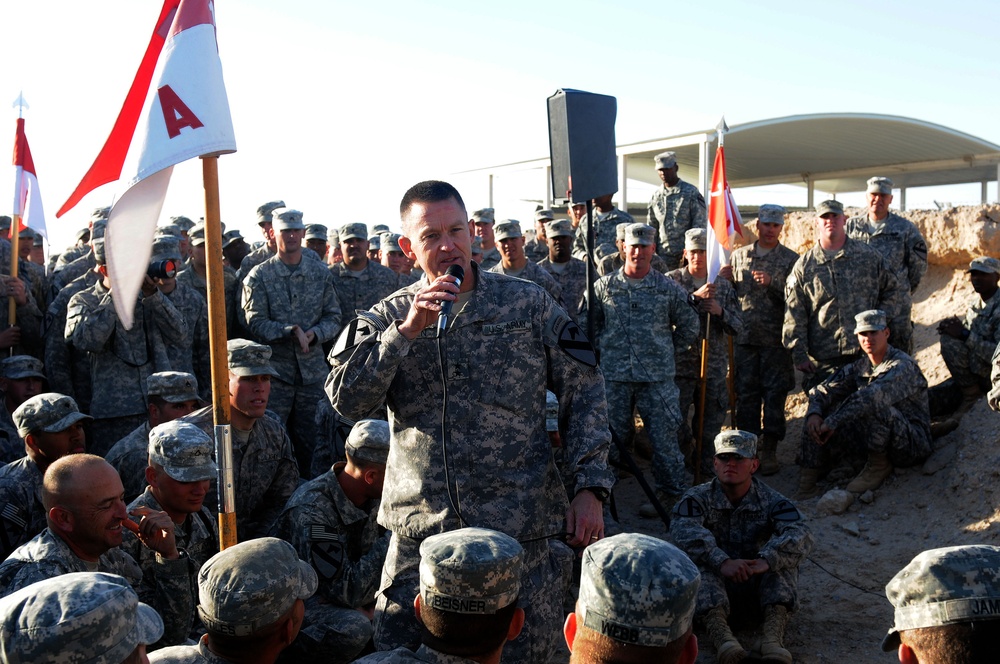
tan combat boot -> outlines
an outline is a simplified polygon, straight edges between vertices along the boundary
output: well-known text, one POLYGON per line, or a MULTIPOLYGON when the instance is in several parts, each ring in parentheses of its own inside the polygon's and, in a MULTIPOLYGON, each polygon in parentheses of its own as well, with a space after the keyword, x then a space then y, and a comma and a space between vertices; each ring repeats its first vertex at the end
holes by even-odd
POLYGON ((716 659, 719 664, 738 664, 746 657, 747 653, 733 634, 728 624, 726 616, 722 608, 714 608, 705 615, 705 626, 709 637, 717 651, 716 659))
POLYGON ((761 660, 771 662, 780 662, 784 664, 792 664, 793 659, 789 651, 784 648, 782 642, 789 617, 787 609, 784 605, 766 605, 765 610, 765 616, 762 631, 763 633, 759 648, 761 660))
POLYGON ((868 459, 861 473, 848 484, 847 491, 860 494, 870 490, 876 490, 893 471, 893 467, 885 453, 869 452, 868 459))
POLYGON ((804 500, 814 497, 819 494, 819 489, 817 485, 820 473, 819 469, 801 468, 800 473, 798 489, 795 495, 795 500, 804 500))
POLYGON ((758 450, 760 463, 759 469, 762 475, 767 476, 776 474, 780 469, 780 464, 777 459, 776 454, 776 449, 778 440, 772 436, 764 435, 760 439, 760 445, 758 450))

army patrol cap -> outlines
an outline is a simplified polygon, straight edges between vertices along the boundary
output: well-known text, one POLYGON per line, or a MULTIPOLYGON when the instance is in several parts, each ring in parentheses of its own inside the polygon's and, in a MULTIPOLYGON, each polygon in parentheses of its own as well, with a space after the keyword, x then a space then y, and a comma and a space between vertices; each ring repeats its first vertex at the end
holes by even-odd
POLYGON ((827 200, 819 203, 815 209, 817 216, 821 217, 828 214, 844 215, 844 209, 841 202, 834 200, 827 200))
POLYGON ((707 230, 703 228, 694 228, 686 230, 685 235, 684 250, 690 250, 706 251, 707 246, 707 230))
POLYGON ((171 224, 176 225, 182 232, 189 232, 192 227, 196 225, 191 219, 185 216, 174 216, 170 218, 171 224))
POLYGON ((222 239, 222 245, 224 249, 236 242, 244 239, 241 233, 238 229, 233 229, 223 234, 222 239))
POLYGON ((9 230, 12 224, 12 218, 7 215, 0 215, 0 230, 9 230))
POLYGON ((886 195, 892 195, 893 182, 890 178, 884 177, 872 177, 867 182, 867 188, 866 193, 876 193, 886 195))
POLYGON ((29 238, 33 240, 35 236, 35 233, 30 227, 26 227, 19 232, 19 238, 27 239, 29 238))
POLYGON ((369 251, 374 250, 381 250, 381 235, 372 235, 369 239, 369 251))
POLYGON ((181 255, 180 242, 176 237, 168 235, 161 235, 154 237, 150 260, 151 262, 169 260, 177 262, 181 262, 181 255))
POLYGON ((43 236, 39 233, 35 233, 34 236, 33 246, 37 248, 43 246, 43 236))
POLYGON ((624 242, 627 246, 637 245, 647 246, 655 244, 655 229, 647 224, 637 223, 627 224, 625 231, 624 242))
POLYGON ((167 224, 165 225, 157 226, 155 230, 157 236, 170 236, 178 239, 179 240, 183 238, 183 234, 180 228, 173 224, 167 224))
POLYGON ((326 226, 321 224, 311 224, 306 226, 306 232, 304 238, 306 240, 321 240, 325 242, 327 239, 328 230, 326 226))
POLYGON ((91 241, 103 238, 105 234, 107 223, 107 219, 100 219, 93 222, 91 229, 91 241))
POLYGON ((390 432, 388 422, 383 420, 365 419, 357 422, 353 427, 345 444, 345 451, 353 459, 386 465, 390 444, 390 432))
POLYGON ((772 204, 764 204, 759 207, 758 212, 757 223, 771 223, 784 225, 786 210, 783 206, 772 204))
POLYGON ((39 431, 47 433, 54 433, 63 431, 72 425, 84 419, 93 419, 91 416, 81 413, 74 399, 66 395, 52 392, 48 392, 31 397, 21 404, 12 414, 12 418, 20 436, 24 438, 30 433, 39 431))
POLYGON ((216 479, 219 470, 213 459, 214 449, 214 442, 208 435, 195 425, 177 420, 173 420, 156 426, 148 434, 148 453, 150 462, 162 466, 167 475, 178 482, 189 482, 216 479))
POLYGON ((882 650, 889 652, 899 647, 901 631, 959 623, 1000 620, 1000 547, 984 545, 968 545, 934 549, 921 552, 885 586, 886 596, 894 608, 894 624, 882 642, 882 650))
POLYGON ((509 535, 488 529, 468 527, 434 535, 425 539, 419 548, 421 558, 419 568, 421 602, 424 606, 447 612, 465 614, 493 614, 515 601, 519 596, 524 552, 520 544, 509 535))
POLYGON ((99 220, 106 221, 110 214, 111 206, 102 207, 96 208, 91 212, 90 218, 91 222, 95 222, 99 220))
POLYGON ((499 241, 504 239, 517 238, 523 237, 519 220, 508 219, 500 222, 495 225, 495 240, 499 241))
POLYGON ((17 355, 2 359, 0 362, 0 377, 13 380, 34 377, 46 380, 47 378, 43 371, 44 367, 42 361, 32 356, 26 355, 17 355))
POLYGON ((545 412, 546 422, 546 432, 558 432, 559 405, 557 396, 549 390, 546 390, 546 408, 545 412))
POLYGON ((382 223, 373 226, 372 230, 372 234, 377 234, 375 235, 381 234, 385 232, 389 232, 390 230, 389 225, 382 223))
POLYGON ((568 236, 572 237, 575 234, 570 221, 566 219, 565 219, 551 221, 545 224, 545 233, 547 238, 551 238, 564 236, 568 236))
POLYGON ((382 251, 391 253, 396 252, 403 253, 398 241, 402 236, 401 234, 386 232, 381 235, 381 239, 382 251))
POLYGON ((192 246, 200 246, 205 244, 206 240, 205 236, 206 228, 205 224, 200 223, 193 226, 188 233, 189 241, 192 246))
POLYGON ((470 251, 472 255, 482 255, 483 251, 482 242, 482 236, 474 236, 471 241, 471 247, 470 251))
POLYGON ((339 245, 339 233, 337 229, 332 228, 328 230, 327 237, 328 244, 339 245))
POLYGON ((662 153, 661 153, 654 156, 654 161, 656 170, 667 169, 676 166, 676 153, 673 151, 667 151, 662 153))
POLYGON ((629 224, 628 222, 623 222, 616 225, 615 229, 616 233, 616 241, 624 241, 626 230, 629 224))
POLYGON ((726 430, 719 433, 714 439, 715 455, 728 454, 736 454, 744 458, 751 459, 756 457, 757 453, 757 436, 751 432, 740 430, 726 430))
POLYGON ((170 403, 181 403, 187 401, 201 401, 198 392, 197 380, 193 374, 174 371, 165 371, 152 374, 147 380, 147 396, 157 396, 170 403))
POLYGON ((698 569, 680 549, 662 540, 640 533, 624 533, 597 541, 584 550, 577 612, 583 626, 619 642, 644 646, 662 647, 681 637, 691 628, 700 580, 698 569))
POLYGON ((535 212, 534 219, 536 221, 551 221, 555 219, 554 212, 550 209, 542 209, 535 212))
POLYGON ((304 230, 305 226, 303 222, 303 213, 297 210, 284 208, 277 208, 272 213, 272 222, 274 231, 279 232, 283 230, 304 230))
POLYGON ((273 211, 279 208, 285 208, 285 203, 281 200, 276 200, 264 204, 257 208, 257 222, 259 226, 264 224, 273 222, 273 211))
POLYGON ((491 224, 495 223, 495 212, 494 208, 484 208, 479 210, 474 211, 471 220, 475 223, 486 223, 491 224))
POLYGON ((153 608, 139 601, 136 593, 122 576, 107 573, 77 572, 64 574, 32 584, 17 591, 0 600, 0 661, 39 664, 119 664, 128 658, 139 644, 151 645, 162 637, 164 629, 162 619, 153 608))
POLYGON ((98 265, 106 265, 106 253, 104 240, 102 235, 102 237, 96 239, 92 239, 91 244, 95 262, 98 265))
POLYGON ((306 600, 316 592, 318 581, 316 573, 310 564, 300 560, 292 545, 281 539, 266 537, 241 542, 213 556, 205 562, 198 574, 199 598, 198 615, 209 630, 237 637, 250 636, 276 623, 291 609, 297 599, 306 600))
POLYGON ((90 230, 89 226, 80 229, 76 233, 74 237, 77 242, 84 241, 89 241, 90 234, 90 230))
POLYGON ((879 331, 887 328, 887 317, 885 311, 874 309, 876 310, 868 310, 860 313, 855 316, 855 333, 860 333, 870 331, 879 331))
POLYGON ((977 271, 987 273, 1000 274, 1000 261, 991 257, 978 257, 970 262, 969 268, 967 272, 977 271))
POLYGON ((341 243, 351 239, 355 238, 363 240, 368 240, 368 231, 366 225, 362 223, 353 223, 342 226, 339 230, 339 239, 341 243))
POLYGON ((227 342, 228 365, 230 373, 237 376, 278 375, 274 370, 270 362, 272 351, 269 346, 243 339, 232 339, 227 342))

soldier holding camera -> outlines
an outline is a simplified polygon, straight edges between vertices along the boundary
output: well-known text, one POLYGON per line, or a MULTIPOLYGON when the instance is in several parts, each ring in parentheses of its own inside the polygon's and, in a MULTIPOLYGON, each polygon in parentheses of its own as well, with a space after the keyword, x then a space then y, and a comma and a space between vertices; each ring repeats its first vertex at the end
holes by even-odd
POLYGON ((145 383, 153 372, 171 369, 165 353, 155 351, 165 343, 179 346, 190 345, 188 324, 169 299, 159 291, 155 281, 148 275, 144 278, 132 328, 127 330, 119 320, 114 306, 103 241, 94 244, 94 255, 101 278, 96 284, 74 295, 69 302, 65 332, 66 340, 80 350, 89 352, 93 394, 90 403, 90 413, 94 418, 91 435, 88 441, 88 451, 103 456, 114 443, 142 424, 146 419, 145 383))

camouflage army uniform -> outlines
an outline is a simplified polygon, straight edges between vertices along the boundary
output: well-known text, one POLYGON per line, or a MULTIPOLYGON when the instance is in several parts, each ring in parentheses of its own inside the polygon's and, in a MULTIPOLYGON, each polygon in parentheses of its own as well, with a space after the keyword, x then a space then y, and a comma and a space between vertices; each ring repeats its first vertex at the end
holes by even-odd
POLYGON ((356 315, 356 311, 367 311, 379 301, 413 282, 408 276, 395 273, 390 269, 369 259, 364 270, 353 274, 344 262, 328 267, 332 274, 340 307, 340 327, 346 326, 356 315))
POLYGON ((148 436, 151 429, 148 420, 132 431, 127 436, 116 442, 106 454, 105 459, 119 473, 124 489, 124 500, 128 504, 142 494, 146 487, 145 469, 148 465, 148 436))
POLYGON ((585 323, 586 319, 586 299, 587 285, 586 264, 581 260, 574 258, 564 264, 561 272, 554 268, 551 259, 546 257, 537 264, 550 274, 558 283, 561 289, 563 306, 571 316, 578 324, 585 323))
POLYGON ((186 322, 190 332, 186 345, 167 343, 158 333, 154 337, 154 346, 161 344, 169 362, 169 370, 193 374, 202 388, 200 395, 208 401, 211 397, 211 363, 208 330, 208 312, 206 300, 194 289, 178 282, 172 292, 163 294, 174 306, 186 322))
MULTIPOLYGON (((236 329, 236 313, 240 306, 237 273, 230 266, 225 266, 223 272, 227 335, 232 339, 236 329)), ((192 266, 178 273, 176 278, 177 284, 192 288, 200 294, 206 303, 206 311, 208 298, 207 291, 207 281, 196 273, 192 266)), ((211 386, 211 381, 202 382, 202 376, 198 375, 199 385, 211 386)))
POLYGON ((142 571, 134 559, 119 548, 112 548, 99 557, 95 571, 91 564, 77 557, 63 540, 46 528, 31 540, 14 551, 0 566, 0 596, 4 596, 38 581, 73 572, 100 571, 119 575, 125 578, 137 593, 140 600, 152 606, 163 619, 166 635, 186 634, 193 620, 195 601, 188 579, 188 562, 183 555, 177 561, 157 557, 148 583, 144 583, 142 571))
MULTIPOLYGON (((594 229, 594 246, 593 253, 595 264, 605 257, 619 253, 616 244, 616 227, 620 224, 630 224, 635 223, 634 218, 626 212, 615 208, 608 212, 603 214, 595 210, 596 221, 594 229)), ((579 225, 576 229, 572 251, 573 257, 584 260, 587 255, 586 245, 588 216, 584 215, 579 225)))
POLYGON ((268 407, 280 416, 287 426, 293 442, 299 470, 304 477, 313 476, 312 460, 315 441, 315 407, 323 392, 323 381, 329 370, 323 351, 323 344, 335 338, 340 329, 341 311, 331 272, 321 262, 303 258, 297 266, 288 266, 276 255, 251 271, 243 285, 242 305, 247 325, 254 339, 272 348, 271 365, 276 373, 276 379, 272 381, 268 407), (308 353, 303 353, 291 330, 297 324, 303 332, 314 331, 315 339, 308 353))
POLYGON ((23 259, 19 259, 18 264, 18 271, 19 277, 23 278, 26 282, 27 289, 31 292, 40 311, 46 311, 50 297, 50 288, 43 267, 35 263, 23 259))
POLYGON ((468 659, 460 656, 447 654, 426 645, 421 644, 415 651, 404 648, 399 648, 389 651, 377 652, 355 660, 355 664, 371 664, 375 663, 396 664, 422 663, 437 664, 475 664, 475 660, 468 659))
POLYGON ((93 286, 101 280, 101 276, 96 272, 91 270, 63 288, 50 304, 46 314, 44 363, 50 390, 73 397, 83 412, 89 412, 92 391, 90 369, 90 354, 71 345, 65 335, 65 329, 68 307, 71 298, 77 293, 93 286))
POLYGON ((18 460, 0 468, 0 556, 5 559, 17 548, 30 540, 47 526, 46 511, 42 503, 41 492, 43 475, 36 463, 26 455, 18 460))
POLYGON ((970 335, 964 340, 956 339, 944 334, 940 335, 940 353, 952 376, 960 387, 978 386, 986 392, 989 388, 989 382, 994 354, 1000 342, 1000 296, 995 295, 985 302, 978 293, 970 298, 963 325, 970 335))
MULTIPOLYGON (((711 467, 715 438, 724 423, 729 404, 726 377, 728 369, 728 342, 726 335, 740 336, 744 329, 742 312, 733 287, 727 280, 719 278, 714 282, 717 289, 715 298, 722 308, 722 316, 712 316, 709 332, 705 406, 702 441, 702 467, 711 467)), ((695 434, 698 418, 697 410, 702 344, 708 317, 696 313, 699 320, 699 331, 697 339, 687 350, 676 350, 676 381, 680 394, 680 412, 682 416, 682 428, 678 434, 682 448, 686 450, 695 434), (687 416, 691 405, 695 405, 695 413, 689 423, 687 416)), ((686 267, 669 272, 667 276, 677 282, 690 295, 700 287, 686 267)))
POLYGON ((874 368, 866 355, 843 367, 832 376, 808 391, 809 403, 805 418, 815 414, 822 415, 826 426, 835 430, 833 438, 821 447, 803 430, 800 464, 802 468, 824 468, 833 448, 846 446, 848 452, 859 452, 863 456, 866 451, 887 454, 893 465, 903 467, 922 462, 931 452, 930 418, 926 380, 916 362, 904 352, 890 346, 882 363, 874 368))
POLYGON ((51 272, 56 273, 62 270, 68 265, 74 261, 90 252, 90 245, 85 243, 84 244, 76 245, 65 250, 58 258, 51 272))
POLYGON ((5 464, 11 463, 21 458, 25 455, 24 441, 20 436, 14 423, 11 414, 6 407, 4 395, 0 392, 0 468, 5 464))
POLYGON ((240 283, 244 282, 250 271, 256 266, 261 264, 276 255, 276 250, 272 249, 266 244, 250 251, 243 259, 237 272, 237 279, 240 283))
MULTIPOLYGON (((288 437, 284 427, 274 413, 269 412, 257 420, 244 441, 241 432, 234 429, 232 437, 233 451, 233 472, 236 497, 237 531, 239 541, 265 536, 279 513, 298 485, 298 470, 288 437)), ((195 424, 210 436, 214 436, 214 419, 212 406, 208 406, 183 417, 180 421, 195 424)), ((218 501, 214 485, 204 504, 216 505, 218 501)))
POLYGON ((444 338, 448 395, 447 477, 440 438, 443 389, 437 369, 438 354, 432 326, 411 342, 399 333, 396 322, 405 318, 419 283, 379 303, 337 342, 333 369, 325 387, 338 413, 357 420, 387 403, 392 435, 379 523, 393 531, 376 612, 376 642, 383 650, 420 639, 411 604, 416 592, 419 541, 430 535, 469 524, 496 528, 525 543, 526 558, 522 599, 529 626, 508 649, 515 661, 548 662, 562 618, 562 595, 572 551, 551 536, 563 533, 567 496, 551 454, 551 444, 545 428, 546 385, 560 397, 560 418, 565 424, 566 463, 577 478, 576 490, 597 486, 610 489, 614 479, 605 464, 609 440, 602 373, 594 366, 585 337, 541 287, 487 272, 473 264, 476 288, 444 338), (460 499, 461 516, 453 508, 454 498, 460 499))
POLYGON ((560 285, 553 276, 536 264, 528 261, 520 272, 516 274, 504 268, 502 262, 487 270, 493 273, 516 277, 537 284, 546 290, 556 302, 568 309, 562 299, 562 293, 560 285))
POLYGON ((786 431, 785 404, 788 392, 794 387, 794 369, 790 354, 782 345, 785 299, 785 281, 799 255, 780 243, 764 255, 760 255, 756 243, 735 249, 730 257, 736 294, 742 310, 743 330, 737 337, 734 355, 735 363, 736 407, 735 420, 736 428, 764 435, 775 441, 783 440, 786 431), (751 271, 763 271, 771 277, 771 283, 766 286, 758 285, 752 278, 751 271))
MULTIPOLYGON (((210 558, 219 551, 216 517, 204 504, 199 512, 188 514, 183 524, 175 524, 174 531, 177 549, 185 554, 182 558, 187 564, 187 572, 191 596, 198 597, 197 577, 201 566, 210 558)), ((123 529, 123 541, 120 548, 137 562, 143 574, 143 584, 148 587, 153 586, 158 554, 143 545, 131 531, 123 529)), ((129 512, 138 507, 147 507, 158 512, 163 510, 148 486, 142 494, 128 505, 129 512)), ((192 622, 183 630, 179 624, 176 635, 165 634, 164 644, 182 644, 189 636, 196 616, 192 615, 192 622)), ((132 517, 132 521, 138 523, 142 517, 132 517)))
POLYGON ((860 349, 855 333, 854 315, 866 310, 879 309, 887 313, 890 330, 903 327, 909 321, 899 316, 903 288, 880 254, 863 243, 847 238, 842 248, 830 259, 818 243, 800 256, 786 280, 786 308, 782 335, 783 345, 791 351, 794 366, 810 360, 817 365, 816 371, 803 379, 803 389, 815 386, 841 366, 856 359, 860 349))
POLYGON ((729 615, 731 600, 735 600, 741 608, 756 599, 761 607, 779 603, 794 611, 797 605, 798 566, 813 548, 814 540, 800 513, 789 500, 754 477, 748 492, 735 507, 725 495, 718 478, 690 489, 674 508, 669 533, 671 540, 688 555, 701 571, 701 585, 698 592, 697 614, 702 615, 714 608, 722 608, 729 615), (763 558, 771 569, 741 585, 727 581, 720 572, 722 564, 730 559, 751 559, 763 558))
POLYGON ((56 273, 51 281, 52 298, 67 285, 89 271, 93 271, 97 264, 93 252, 88 245, 88 251, 61 270, 56 273))
POLYGON ((319 582, 317 594, 306 602, 305 622, 326 626, 322 648, 340 654, 340 661, 349 662, 359 654, 372 636, 372 623, 358 608, 374 604, 389 538, 375 521, 379 501, 372 500, 362 508, 356 507, 345 494, 337 478, 347 464, 339 461, 331 470, 304 484, 293 495, 271 529, 270 536, 283 538, 294 546, 300 558, 311 564, 316 571, 319 582))
POLYGON ((707 215, 705 201, 697 187, 679 179, 675 186, 669 187, 664 184, 655 190, 648 205, 647 214, 647 223, 658 231, 657 252, 665 261, 669 270, 678 269, 683 254, 685 233, 688 229, 707 226, 707 215))
POLYGON ((179 345, 190 344, 188 325, 169 299, 158 291, 147 297, 141 297, 137 305, 132 330, 126 330, 115 312, 111 292, 100 282, 71 297, 67 312, 66 339, 77 348, 90 353, 92 396, 89 413, 96 419, 93 423, 94 438, 88 440, 88 451, 101 456, 119 439, 123 437, 146 418, 146 379, 157 370, 169 370, 166 357, 157 357, 150 339, 158 334, 165 343, 179 345))
POLYGON ((900 318, 909 323, 905 328, 891 328, 892 344, 907 353, 913 352, 911 315, 912 307, 912 295, 928 268, 927 245, 919 230, 912 222, 890 211, 881 223, 873 224, 866 213, 849 219, 844 227, 848 237, 867 244, 883 256, 901 286, 900 297, 900 318))
POLYGON ((524 252, 529 261, 536 263, 540 263, 544 259, 548 257, 549 253, 548 245, 535 239, 525 242, 524 252))
POLYGON ((495 245, 492 249, 483 252, 482 257, 479 262, 480 266, 485 270, 489 270, 497 265, 501 263, 501 256, 497 247, 495 245))
POLYGON ((674 374, 674 356, 689 347, 696 337, 698 321, 694 309, 687 304, 685 292, 675 283, 652 269, 639 283, 633 283, 620 271, 604 277, 595 284, 595 343, 600 354, 600 364, 605 377, 609 424, 620 440, 625 441, 632 426, 634 409, 638 409, 650 438, 653 455, 653 474, 657 490, 667 495, 679 496, 689 485, 676 433, 682 421, 682 413, 677 406, 679 397, 674 374))

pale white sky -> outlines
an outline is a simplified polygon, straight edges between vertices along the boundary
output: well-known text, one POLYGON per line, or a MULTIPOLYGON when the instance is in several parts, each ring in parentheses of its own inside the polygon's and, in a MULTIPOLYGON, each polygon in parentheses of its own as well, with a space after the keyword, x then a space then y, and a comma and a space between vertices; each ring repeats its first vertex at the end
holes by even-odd
MULTIPOLYGON (((306 223, 384 222, 398 228, 398 200, 409 185, 430 177, 453 180, 471 209, 486 205, 485 182, 452 175, 458 171, 548 155, 546 98, 560 88, 576 88, 618 97, 617 140, 622 143, 714 127, 722 114, 731 125, 777 116, 823 112, 887 113, 938 123, 999 144, 1000 60, 995 47, 1000 4, 981 0, 806 3, 797 1, 635 2, 558 1, 485 3, 387 0, 377 3, 300 0, 217 0, 216 7, 220 50, 239 152, 219 158, 223 221, 256 240, 255 208, 276 197, 303 211, 306 223)), ((55 250, 66 245, 94 207, 111 203, 113 185, 98 189, 59 221, 53 216, 95 158, 117 115, 160 10, 161 0, 0 2, 0 24, 6 51, 0 74, 0 107, 8 109, 8 141, 12 147, 16 112, 9 106, 21 89, 30 106, 25 123, 55 250)), ((162 215, 203 216, 200 161, 177 166, 162 215)), ((930 206, 932 199, 977 203, 979 185, 908 191, 909 207, 930 206)), ((498 190, 497 215, 524 218, 531 207, 498 190)), ((742 205, 788 196, 782 188, 735 195, 742 205)), ((8 186, 0 209, 9 210, 13 181, 8 186)))

